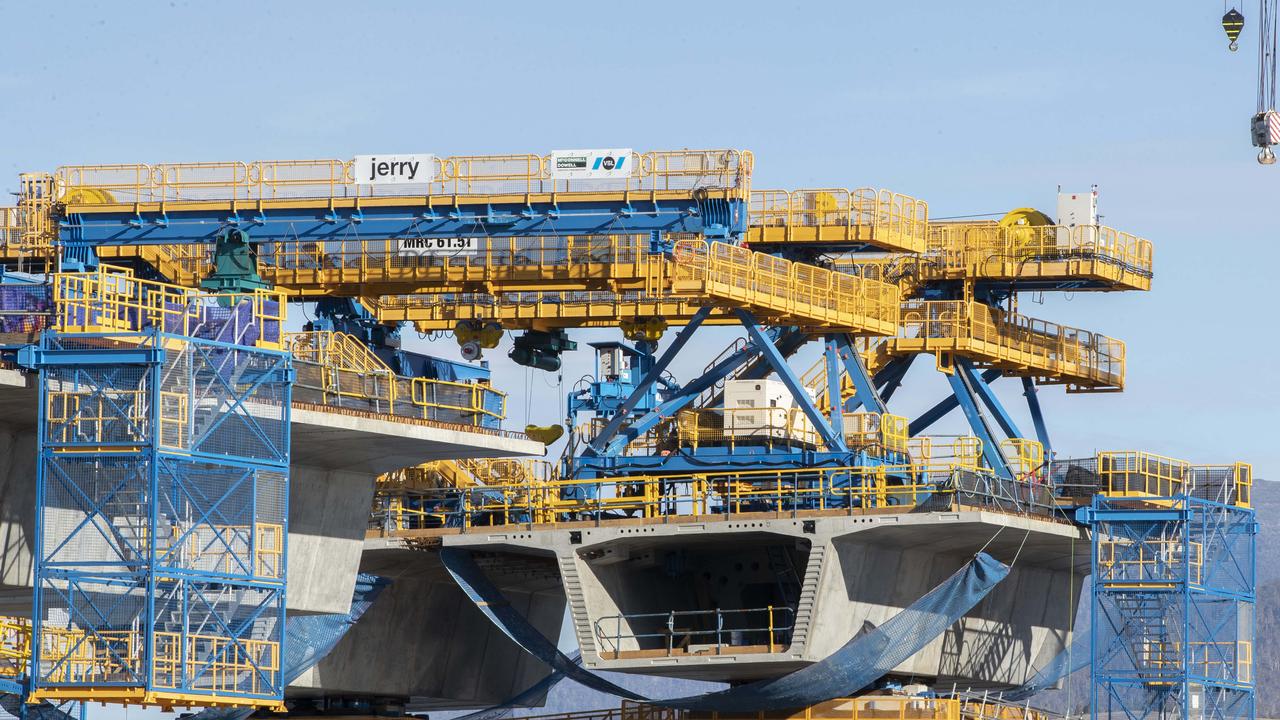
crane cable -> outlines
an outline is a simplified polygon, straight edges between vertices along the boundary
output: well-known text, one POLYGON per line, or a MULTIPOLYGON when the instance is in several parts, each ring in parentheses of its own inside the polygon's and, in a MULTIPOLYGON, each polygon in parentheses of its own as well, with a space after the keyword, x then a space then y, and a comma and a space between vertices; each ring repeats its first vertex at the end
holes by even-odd
POLYGON ((1270 146, 1280 144, 1280 114, 1276 111, 1277 81, 1277 0, 1259 0, 1259 62, 1257 108, 1252 123, 1253 144, 1261 148, 1257 158, 1259 163, 1268 165, 1276 163, 1276 157, 1270 146))
POLYGON ((1276 54, 1277 44, 1277 0, 1259 0, 1259 62, 1257 112, 1262 113, 1276 108, 1277 78, 1276 74, 1277 62, 1276 54))

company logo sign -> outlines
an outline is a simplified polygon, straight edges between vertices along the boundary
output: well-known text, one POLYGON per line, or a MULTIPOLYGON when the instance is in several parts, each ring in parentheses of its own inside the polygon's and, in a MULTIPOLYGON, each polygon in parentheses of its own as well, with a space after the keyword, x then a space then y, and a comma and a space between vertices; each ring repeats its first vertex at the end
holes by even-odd
POLYGON ((556 179, 616 179, 629 177, 632 173, 632 150, 628 148, 616 149, 560 150, 551 152, 551 178, 556 179))

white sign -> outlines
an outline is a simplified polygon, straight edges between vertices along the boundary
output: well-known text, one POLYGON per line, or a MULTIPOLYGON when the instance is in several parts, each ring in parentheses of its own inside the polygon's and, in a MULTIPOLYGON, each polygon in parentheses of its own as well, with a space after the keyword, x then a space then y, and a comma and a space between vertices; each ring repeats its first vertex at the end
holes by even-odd
POLYGON ((406 184, 412 183, 419 184, 434 181, 435 165, 435 156, 431 154, 384 154, 380 155, 356 155, 353 162, 354 182, 359 185, 406 184))
POLYGON ((399 256, 473 256, 479 253, 479 238, 474 237, 456 238, 439 238, 412 237, 399 239, 397 248, 399 256))
POLYGON ((631 148, 616 149, 559 150, 551 152, 550 171, 552 179, 618 179, 632 176, 634 161, 631 148))

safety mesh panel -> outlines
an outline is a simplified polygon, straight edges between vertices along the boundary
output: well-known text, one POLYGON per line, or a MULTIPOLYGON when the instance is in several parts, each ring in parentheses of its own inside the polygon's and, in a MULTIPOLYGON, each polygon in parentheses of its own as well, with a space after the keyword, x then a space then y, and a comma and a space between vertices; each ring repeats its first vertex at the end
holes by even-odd
POLYGON ((138 629, 144 621, 146 605, 145 586, 138 582, 127 584, 119 580, 81 576, 68 579, 46 579, 41 584, 39 655, 36 665, 36 676, 44 685, 109 684, 139 684, 145 676, 145 662, 141 635, 138 629))
POLYGON ((168 351, 162 372, 160 394, 162 406, 176 415, 164 417, 163 441, 171 448, 238 458, 283 463, 288 457, 286 417, 290 391, 285 376, 288 361, 284 356, 193 341, 168 351))
POLYGON ((249 578, 279 579, 283 547, 284 519, 278 506, 268 508, 272 511, 266 518, 256 505, 259 481, 270 487, 283 488, 280 474, 258 469, 198 462, 163 456, 159 463, 159 479, 156 552, 158 565, 249 578))
POLYGON ((44 563, 98 563, 130 568, 141 567, 147 560, 150 498, 148 478, 150 463, 144 456, 72 455, 48 455, 43 458, 43 496, 41 533, 44 563))
POLYGON ((40 332, 51 325, 54 309, 50 285, 29 283, 0 283, 0 344, 34 343, 38 338, 40 332))
POLYGON ((150 377, 146 367, 129 365, 114 367, 57 367, 45 371, 44 412, 44 441, 50 445, 98 448, 105 445, 132 446, 147 442, 150 430, 150 377))
POLYGON ((282 597, 278 592, 229 583, 213 583, 198 581, 170 581, 160 583, 157 589, 154 656, 156 687, 212 692, 263 695, 274 694, 279 686, 282 597))

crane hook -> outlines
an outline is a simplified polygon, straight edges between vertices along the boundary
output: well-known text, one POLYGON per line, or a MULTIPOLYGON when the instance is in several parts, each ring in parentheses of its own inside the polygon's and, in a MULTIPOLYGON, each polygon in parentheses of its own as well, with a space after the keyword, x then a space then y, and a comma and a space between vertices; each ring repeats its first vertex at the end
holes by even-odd
POLYGON ((1238 51, 1238 39, 1243 29, 1245 20, 1243 14, 1237 9, 1233 7, 1222 16, 1222 26, 1228 38, 1229 42, 1228 48, 1232 52, 1238 51))

